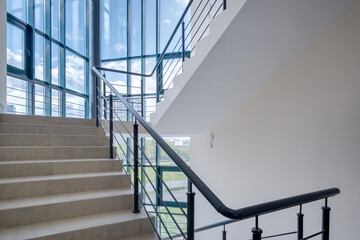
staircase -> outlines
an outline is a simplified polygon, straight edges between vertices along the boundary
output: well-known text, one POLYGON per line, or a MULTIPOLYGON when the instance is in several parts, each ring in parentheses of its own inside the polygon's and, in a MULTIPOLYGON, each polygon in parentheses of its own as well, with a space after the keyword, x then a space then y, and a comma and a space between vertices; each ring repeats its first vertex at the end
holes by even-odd
POLYGON ((145 213, 134 214, 132 210, 133 206, 133 197, 130 183, 122 169, 119 160, 109 158, 109 143, 103 129, 95 127, 95 120, 73 119, 12 115, 0 114, 0 239, 8 240, 15 239, 121 239, 146 240, 157 239, 153 229, 145 213))

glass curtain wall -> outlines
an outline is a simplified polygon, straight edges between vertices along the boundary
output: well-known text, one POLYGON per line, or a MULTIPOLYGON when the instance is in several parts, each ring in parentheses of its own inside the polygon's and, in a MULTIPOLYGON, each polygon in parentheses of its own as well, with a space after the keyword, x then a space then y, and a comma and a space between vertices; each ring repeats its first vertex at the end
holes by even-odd
POLYGON ((80 118, 89 118, 89 0, 7 0, 7 67, 8 71, 7 84, 7 109, 8 113, 80 118))
MULTIPOLYGON (((151 73, 182 14, 189 0, 102 0, 102 38, 101 55, 103 67, 147 74, 151 73)), ((160 68, 159 73, 147 78, 109 72, 104 72, 105 76, 146 120, 150 121, 150 114, 155 111, 157 99, 157 91, 161 90, 163 86, 161 80, 167 73, 160 68)), ((156 167, 156 171, 169 183, 173 186, 172 190, 186 208, 186 193, 188 189, 187 179, 172 162, 168 157, 155 143, 151 138, 142 137, 139 141, 146 151, 147 160, 141 153, 141 167, 150 177, 153 183, 160 182, 148 160, 156 167)), ((188 163, 189 159, 189 138, 170 138, 166 140, 188 163)), ((156 206, 156 211, 164 213, 162 216, 165 220, 170 217, 162 211, 164 207, 157 197, 148 180, 141 171, 141 179, 156 206)), ((168 193, 161 184, 155 184, 163 199, 175 215, 180 211, 177 206, 171 199, 168 193)), ((181 61, 181 52, 173 50, 176 42, 172 42, 163 60, 181 61)), ((116 100, 114 107, 122 121, 133 121, 132 116, 122 107, 117 107, 116 100)), ((176 227, 172 225, 171 221, 167 221, 170 225, 166 226, 176 232, 176 227)), ((128 146, 132 146, 132 139, 128 137, 127 142, 128 146)), ((143 191, 142 196, 146 203, 150 205, 143 191)), ((185 227, 185 219, 179 219, 183 227, 185 227)), ((131 154, 128 154, 127 164, 131 162, 131 154)), ((126 149, 126 143, 122 143, 121 147, 126 149)), ((149 211, 155 211, 152 207, 148 206, 149 211)), ((106 94, 110 94, 109 89, 105 89, 106 94)), ((158 227, 162 227, 157 217, 158 227)), ((180 33, 175 37, 177 42, 180 33)), ((119 120, 114 117, 114 121, 119 120)))

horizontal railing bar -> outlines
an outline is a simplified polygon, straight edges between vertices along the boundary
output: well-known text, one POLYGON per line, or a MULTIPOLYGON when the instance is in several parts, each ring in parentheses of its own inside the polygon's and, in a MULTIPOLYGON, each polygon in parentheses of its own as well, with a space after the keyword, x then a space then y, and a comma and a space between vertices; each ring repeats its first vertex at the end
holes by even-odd
POLYGON ((297 231, 292 231, 294 232, 291 232, 279 234, 268 236, 263 237, 260 239, 267 239, 275 237, 285 236, 288 235, 297 234, 297 231))
POLYGON ((220 214, 232 219, 244 219, 288 208, 329 197, 339 194, 340 190, 337 188, 333 188, 287 198, 247 207, 239 209, 232 209, 226 206, 210 189, 191 169, 179 156, 160 136, 154 129, 150 127, 143 117, 141 117, 138 113, 109 82, 98 70, 96 67, 91 68, 95 74, 106 83, 113 92, 122 102, 144 128, 155 140, 159 145, 168 155, 190 180, 209 202, 220 214))
POLYGON ((320 231, 320 232, 314 234, 300 240, 307 240, 319 235, 324 233, 324 231, 320 231))

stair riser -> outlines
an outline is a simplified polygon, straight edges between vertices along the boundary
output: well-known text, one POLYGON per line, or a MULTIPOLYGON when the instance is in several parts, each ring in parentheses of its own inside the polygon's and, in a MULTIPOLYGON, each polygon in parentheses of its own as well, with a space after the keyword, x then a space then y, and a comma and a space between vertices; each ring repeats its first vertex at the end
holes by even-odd
POLYGON ((95 126, 96 122, 92 119, 82 119, 70 118, 48 117, 38 116, 22 115, 0 114, 0 122, 3 123, 14 123, 35 124, 42 124, 63 125, 68 125, 87 126, 95 126))
POLYGON ((103 160, 95 161, 86 161, 76 162, 69 160, 69 162, 41 163, 22 163, 0 164, 0 178, 30 177, 31 176, 47 176, 59 174, 85 173, 103 172, 114 171, 122 171, 121 163, 117 160, 113 161, 101 161, 103 160))
POLYGON ((117 175, 113 176, 109 176, 91 177, 84 178, 62 179, 35 181, 24 182, 8 183, 0 183, 0 200, 31 197, 50 195, 57 194, 80 192, 96 190, 108 189, 113 188, 121 188, 130 187, 130 183, 125 175, 117 175))
POLYGON ((132 208, 133 199, 132 195, 122 195, 120 196, 108 197, 75 201, 69 202, 64 202, 45 205, 13 209, 0 211, 0 229, 49 221, 58 220, 96 214, 97 214, 128 209, 132 208))
POLYGON ((33 125, 13 124, 0 124, 0 133, 7 133, 30 134, 53 134, 76 135, 93 135, 104 136, 105 134, 104 130, 100 127, 84 127, 70 126, 66 126, 58 125, 60 126, 44 125, 33 125))
POLYGON ((109 147, 93 147, 18 147, 0 148, 0 161, 31 160, 42 160, 65 159, 83 159, 87 158, 91 159, 96 158, 109 158, 109 147))
POLYGON ((125 222, 113 224, 109 224, 95 227, 86 229, 82 229, 58 234, 45 237, 37 238, 33 238, 30 240, 57 240, 80 239, 92 240, 107 239, 119 239, 139 235, 139 234, 150 233, 154 231, 148 219, 144 218, 145 219, 141 219, 125 222))
POLYGON ((105 137, 76 136, 47 135, 22 135, 0 134, 0 146, 105 146, 109 145, 109 140, 105 137))

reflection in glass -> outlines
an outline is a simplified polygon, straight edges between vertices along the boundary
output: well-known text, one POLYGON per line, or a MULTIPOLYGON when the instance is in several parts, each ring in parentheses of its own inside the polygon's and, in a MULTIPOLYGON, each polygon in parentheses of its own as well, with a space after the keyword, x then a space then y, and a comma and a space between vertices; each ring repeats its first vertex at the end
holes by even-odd
POLYGON ((59 65, 60 61, 59 56, 60 47, 56 44, 52 42, 51 47, 51 61, 52 59, 51 66, 51 80, 52 84, 60 85, 59 84, 59 75, 60 71, 59 70, 60 66, 59 65))
POLYGON ((85 89, 85 60, 67 50, 66 51, 66 82, 66 88, 82 93, 84 93, 85 89))
POLYGON ((103 22, 102 31, 102 58, 105 59, 119 58, 127 56, 127 0, 119 0, 115 1, 111 0, 102 0, 102 9, 103 7, 102 16, 102 24, 103 22))
POLYGON ((140 0, 131 0, 131 30, 130 28, 131 36, 131 56, 140 56, 141 54, 141 5, 142 1, 140 0))
POLYGON ((6 97, 7 107, 7 112, 15 114, 27 114, 28 112, 27 97, 27 89, 28 83, 25 81, 9 76, 7 76, 7 93, 6 97))
POLYGON ((71 94, 66 93, 66 117, 75 118, 85 118, 85 99, 81 97, 76 96, 71 94))
POLYGON ((24 31, 12 24, 8 23, 7 24, 7 64, 8 64, 21 69, 24 69, 24 31))
POLYGON ((36 28, 41 31, 44 32, 44 0, 34 0, 34 14, 35 28, 36 28))
MULTIPOLYGON (((145 93, 156 93, 156 75, 155 73, 150 77, 145 78, 145 93)), ((150 58, 145 58, 145 73, 150 74, 156 64, 156 58, 154 57, 150 58)))
POLYGON ((59 0, 51 0, 51 35, 54 39, 59 40, 59 0))
POLYGON ((27 22, 27 0, 7 0, 7 12, 11 14, 16 17, 25 22, 27 22))
POLYGON ((72 49, 84 55, 85 45, 85 14, 84 16, 85 10, 85 0, 65 0, 66 10, 66 16, 65 20, 66 24, 65 28, 66 30, 66 45, 72 49))
MULTIPOLYGON (((122 94, 126 94, 127 92, 127 75, 125 74, 116 73, 110 72, 106 72, 106 77, 117 90, 118 92, 122 94)), ((108 68, 126 71, 127 69, 127 61, 125 60, 123 61, 119 61, 103 62, 102 65, 103 67, 108 68)))
POLYGON ((60 93, 58 90, 52 89, 51 92, 52 99, 51 100, 52 103, 51 108, 51 116, 59 117, 61 116, 60 93))
MULTIPOLYGON (((130 94, 140 94, 141 92, 141 77, 139 76, 133 75, 129 78, 131 79, 130 84, 130 94)), ((142 72, 141 65, 141 60, 139 59, 133 59, 135 60, 131 60, 131 72, 140 73, 142 72)))
POLYGON ((41 35, 37 34, 35 34, 35 78, 39 80, 44 80, 44 39, 41 35))
POLYGON ((156 0, 148 0, 146 1, 145 2, 145 27, 144 25, 145 31, 145 55, 154 54, 156 53, 156 0))
POLYGON ((40 115, 44 116, 45 114, 45 89, 43 86, 35 84, 35 115, 40 115))

